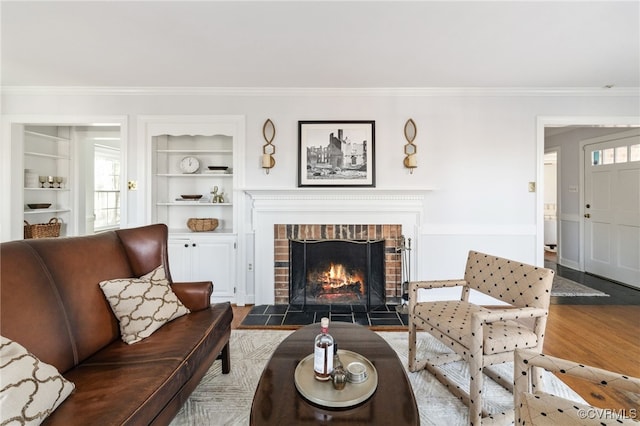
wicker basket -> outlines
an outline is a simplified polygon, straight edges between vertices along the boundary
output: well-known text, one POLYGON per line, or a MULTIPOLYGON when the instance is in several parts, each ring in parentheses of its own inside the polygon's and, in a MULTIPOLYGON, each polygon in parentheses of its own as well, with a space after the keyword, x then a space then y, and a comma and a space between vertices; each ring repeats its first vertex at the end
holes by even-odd
POLYGON ((206 232, 215 230, 218 226, 218 219, 212 218, 188 218, 187 225, 190 230, 196 232, 206 232))
POLYGON ((49 223, 33 224, 29 224, 25 219, 24 224, 24 239, 35 239, 44 238, 59 237, 62 222, 57 218, 55 217, 50 219, 49 223))

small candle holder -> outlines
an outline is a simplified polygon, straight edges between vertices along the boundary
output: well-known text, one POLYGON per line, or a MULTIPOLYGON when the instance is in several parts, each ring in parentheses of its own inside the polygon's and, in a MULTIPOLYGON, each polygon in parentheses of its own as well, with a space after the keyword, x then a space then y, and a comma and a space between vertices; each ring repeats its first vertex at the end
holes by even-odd
POLYGON ((275 137, 275 127, 273 123, 270 119, 267 119, 264 124, 262 130, 264 138, 266 142, 263 146, 263 151, 261 163, 262 168, 266 170, 266 174, 269 174, 270 169, 275 166, 275 159, 272 157, 275 153, 275 146, 272 142, 275 137))

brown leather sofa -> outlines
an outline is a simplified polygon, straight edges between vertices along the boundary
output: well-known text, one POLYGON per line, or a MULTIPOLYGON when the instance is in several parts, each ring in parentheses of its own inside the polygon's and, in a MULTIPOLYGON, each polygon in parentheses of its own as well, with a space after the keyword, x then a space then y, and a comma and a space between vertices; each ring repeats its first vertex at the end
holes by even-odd
POLYGON ((166 324, 146 339, 131 345, 124 343, 120 337, 118 322, 98 285, 100 281, 118 278, 140 277, 162 264, 171 283, 168 265, 166 226, 159 224, 80 237, 12 241, 0 244, 0 334, 21 344, 42 361, 53 365, 76 386, 75 391, 46 419, 44 424, 121 425, 168 424, 218 356, 222 358, 222 373, 230 372, 229 341, 233 314, 229 303, 210 305, 212 282, 172 283, 173 291, 191 312, 166 324))

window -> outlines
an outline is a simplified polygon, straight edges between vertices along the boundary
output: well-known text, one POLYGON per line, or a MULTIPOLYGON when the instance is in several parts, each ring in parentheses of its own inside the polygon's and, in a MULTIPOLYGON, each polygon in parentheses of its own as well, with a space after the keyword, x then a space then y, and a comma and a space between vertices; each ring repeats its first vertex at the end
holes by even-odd
POLYGON ((619 147, 615 148, 615 162, 618 163, 623 163, 627 162, 627 158, 628 148, 627 146, 621 146, 623 147, 619 147))
POLYGON ((94 209, 95 217, 94 230, 98 231, 110 228, 117 228, 120 224, 120 153, 118 149, 113 148, 101 145, 95 145, 94 170, 94 209))
POLYGON ((622 163, 640 161, 640 144, 635 144, 633 145, 626 145, 617 147, 591 151, 591 165, 593 166, 608 165, 616 163, 622 163))

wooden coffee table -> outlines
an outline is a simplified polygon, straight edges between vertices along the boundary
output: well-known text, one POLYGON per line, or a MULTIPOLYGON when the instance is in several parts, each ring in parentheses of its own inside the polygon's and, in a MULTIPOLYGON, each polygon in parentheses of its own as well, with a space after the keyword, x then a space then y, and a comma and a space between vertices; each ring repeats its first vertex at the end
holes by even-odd
POLYGON ((250 425, 293 425, 333 423, 355 425, 419 425, 419 413, 411 385, 402 364, 394 350, 377 334, 362 326, 344 323, 331 322, 329 332, 337 342, 340 349, 355 352, 367 358, 374 365, 378 375, 378 383, 375 393, 367 400, 353 407, 336 409, 323 407, 309 402, 297 391, 294 379, 294 372, 299 362, 313 352, 313 342, 320 329, 320 324, 313 324, 299 329, 286 338, 278 347, 265 367, 255 393, 251 410, 250 425))

